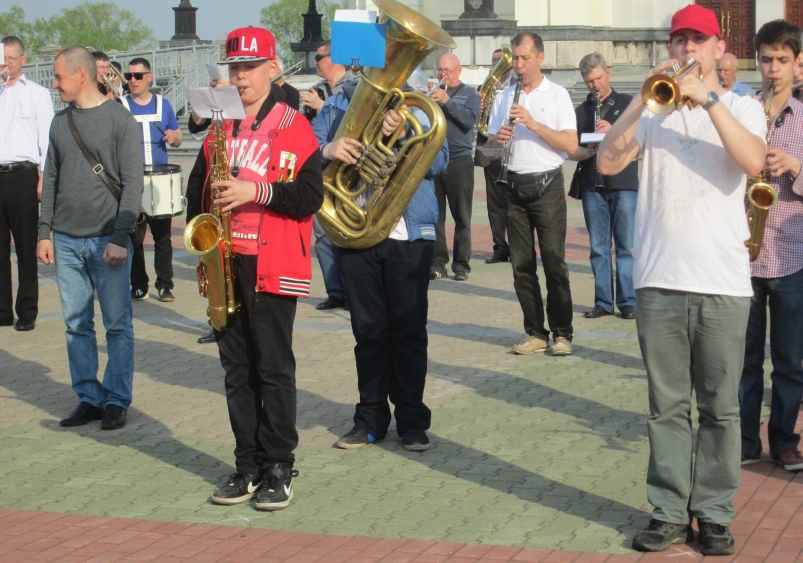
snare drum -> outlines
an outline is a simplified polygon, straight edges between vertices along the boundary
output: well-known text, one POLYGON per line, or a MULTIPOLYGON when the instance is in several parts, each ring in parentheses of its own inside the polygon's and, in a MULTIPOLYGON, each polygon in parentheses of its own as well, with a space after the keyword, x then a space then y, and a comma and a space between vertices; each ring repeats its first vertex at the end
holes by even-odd
POLYGON ((185 198, 182 192, 183 179, 181 175, 181 166, 169 164, 154 164, 144 166, 144 187, 142 199, 142 209, 145 214, 155 218, 160 218, 176 216, 183 214, 185 210, 185 198))

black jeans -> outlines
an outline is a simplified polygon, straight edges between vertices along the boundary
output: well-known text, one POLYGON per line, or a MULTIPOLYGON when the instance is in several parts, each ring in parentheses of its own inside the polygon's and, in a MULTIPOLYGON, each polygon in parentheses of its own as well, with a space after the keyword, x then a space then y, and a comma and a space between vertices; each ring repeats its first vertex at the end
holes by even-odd
POLYGON ((256 292, 256 256, 235 255, 234 265, 237 294, 242 304, 233 326, 224 332, 215 331, 221 363, 225 371, 225 388, 229 416, 236 443, 235 454, 237 471, 241 473, 256 474, 274 462, 294 463, 294 451, 297 446, 295 358, 292 349, 292 334, 297 302, 297 298, 256 292))
POLYGON ((14 318, 13 310, 10 244, 13 236, 17 259, 19 284, 14 308, 20 321, 25 324, 36 321, 38 313, 38 281, 37 256, 39 205, 37 194, 37 187, 39 176, 37 166, 32 166, 9 172, 0 172, 0 325, 12 325, 14 318))
POLYGON ((450 160, 446 170, 434 178, 435 188, 439 210, 438 221, 436 225, 436 238, 434 256, 431 269, 446 275, 446 266, 449 260, 445 228, 447 199, 452 218, 455 222, 452 271, 456 273, 461 272, 470 272, 469 262, 471 255, 471 221, 474 185, 474 169, 473 160, 470 154, 450 160))
POLYGON ((538 280, 534 230, 536 234, 546 281, 547 294, 546 317, 553 335, 571 339, 573 310, 568 270, 565 260, 565 243, 567 227, 567 210, 562 173, 553 179, 543 195, 535 201, 523 204, 505 188, 505 194, 510 255, 514 274, 514 287, 524 315, 524 327, 527 334, 541 337, 548 340, 549 332, 545 327, 544 305, 538 280))
POLYGON ((134 244, 134 251, 131 272, 131 285, 133 290, 141 290, 146 293, 149 288, 149 277, 147 273, 145 264, 143 242, 147 227, 150 226, 151 233, 154 240, 154 267, 157 277, 155 285, 156 290, 163 288, 172 290, 174 286, 173 281, 171 230, 172 217, 160 218, 155 218, 142 214, 138 219, 134 244))
POLYGON ((397 432, 401 437, 406 430, 414 428, 428 429, 431 421, 431 410, 422 402, 427 370, 427 329, 429 269, 433 254, 433 242, 424 240, 406 241, 388 239, 369 249, 340 249, 341 264, 346 283, 346 292, 350 305, 352 329, 356 340, 355 353, 360 401, 356 406, 354 418, 355 427, 364 430, 379 439, 386 436, 391 417, 388 399, 394 404, 397 432))
POLYGON ((501 170, 501 161, 498 159, 493 159, 488 166, 484 168, 484 173, 486 188, 487 208, 493 243, 493 250, 500 253, 509 254, 508 244, 506 239, 507 223, 504 189, 496 184, 496 180, 501 170))

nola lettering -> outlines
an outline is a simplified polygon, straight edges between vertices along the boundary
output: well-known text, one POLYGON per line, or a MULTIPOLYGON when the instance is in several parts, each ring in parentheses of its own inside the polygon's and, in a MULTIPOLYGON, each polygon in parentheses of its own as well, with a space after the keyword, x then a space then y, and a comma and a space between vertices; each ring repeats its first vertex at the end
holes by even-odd
POLYGON ((227 52, 232 53, 242 50, 242 51, 253 52, 258 52, 258 47, 256 38, 252 37, 249 45, 245 36, 240 37, 234 37, 228 40, 226 48, 227 52))

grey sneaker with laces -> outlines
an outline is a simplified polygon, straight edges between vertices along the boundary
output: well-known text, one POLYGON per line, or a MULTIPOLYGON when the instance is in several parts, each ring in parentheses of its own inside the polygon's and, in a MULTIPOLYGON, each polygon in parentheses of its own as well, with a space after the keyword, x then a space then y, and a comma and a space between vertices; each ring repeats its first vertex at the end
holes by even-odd
POLYGON ((705 522, 698 521, 698 525, 699 531, 698 540, 701 546, 701 553, 706 556, 717 555, 730 555, 735 553, 735 542, 728 526, 705 522))
POLYGON ((675 524, 663 521, 652 519, 646 529, 638 533, 634 538, 632 544, 633 549, 644 552, 654 552, 663 551, 669 548, 672 544, 681 543, 687 543, 693 541, 694 537, 694 533, 692 527, 687 524, 675 524))

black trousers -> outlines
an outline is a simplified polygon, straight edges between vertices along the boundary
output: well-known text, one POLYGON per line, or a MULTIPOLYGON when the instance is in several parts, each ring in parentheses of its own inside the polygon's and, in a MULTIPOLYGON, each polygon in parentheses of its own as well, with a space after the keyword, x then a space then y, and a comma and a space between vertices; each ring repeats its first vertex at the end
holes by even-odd
POLYGON ((131 272, 131 285, 133 290, 141 290, 146 293, 149 288, 149 277, 146 270, 143 243, 147 227, 150 227, 151 233, 154 240, 154 267, 157 277, 155 284, 157 290, 163 288, 172 290, 174 286, 173 281, 171 230, 172 217, 154 218, 142 213, 137 221, 131 272))
POLYGON ((26 324, 36 321, 38 311, 38 284, 37 253, 39 208, 37 188, 39 178, 38 167, 32 166, 9 172, 0 172, 0 326, 13 324, 15 308, 18 320, 26 324), (10 243, 12 234, 17 258, 19 285, 16 298, 16 303, 13 309, 10 243))
POLYGON ((536 335, 548 340, 550 331, 545 328, 544 305, 538 278, 534 230, 536 234, 546 281, 547 294, 546 317, 553 335, 571 339, 573 330, 572 323, 573 310, 568 270, 565 260, 565 244, 567 228, 567 209, 562 173, 553 179, 543 195, 535 201, 523 204, 505 188, 505 194, 510 255, 514 274, 514 286, 524 317, 524 328, 528 335, 536 335))
POLYGON ((452 271, 456 273, 461 272, 470 272, 469 262, 471 255, 471 221, 474 185, 474 169, 473 160, 470 154, 450 161, 445 171, 435 177, 434 181, 439 210, 438 221, 436 225, 436 238, 434 256, 431 269, 446 275, 446 265, 449 261, 445 228, 447 200, 452 217, 455 222, 452 271))
POLYGON ((298 444, 298 434, 296 428, 296 400, 295 360, 292 348, 292 332, 298 298, 256 292, 256 256, 235 255, 234 266, 237 294, 242 304, 233 326, 224 332, 215 331, 221 363, 225 371, 225 390, 230 421, 236 444, 234 452, 237 472, 257 475, 266 467, 276 462, 294 463, 294 451, 298 444))
POLYGON ((406 241, 388 239, 369 249, 340 249, 341 262, 351 314, 352 330, 356 340, 355 353, 360 401, 355 408, 354 425, 380 439, 386 436, 391 417, 388 399, 394 404, 397 432, 401 437, 406 430, 414 428, 429 429, 432 412, 423 402, 427 365, 427 329, 429 269, 433 254, 433 242, 424 240, 406 241))
POLYGON ((487 210, 492 235, 493 245, 493 251, 502 253, 509 254, 508 244, 506 239, 507 223, 504 189, 496 184, 496 180, 501 170, 501 161, 494 158, 484 170, 484 174, 486 186, 487 210))

